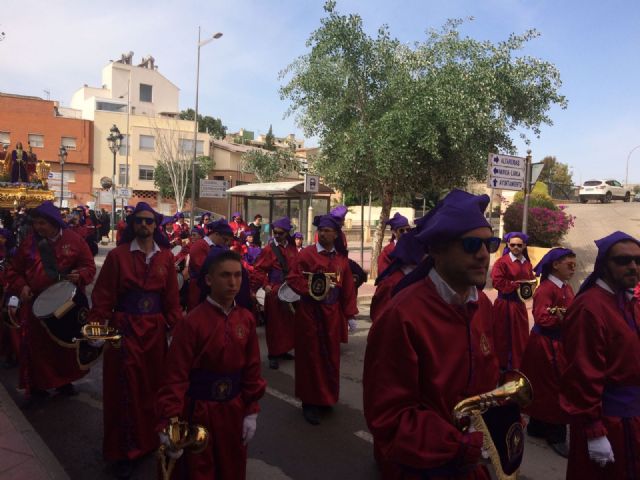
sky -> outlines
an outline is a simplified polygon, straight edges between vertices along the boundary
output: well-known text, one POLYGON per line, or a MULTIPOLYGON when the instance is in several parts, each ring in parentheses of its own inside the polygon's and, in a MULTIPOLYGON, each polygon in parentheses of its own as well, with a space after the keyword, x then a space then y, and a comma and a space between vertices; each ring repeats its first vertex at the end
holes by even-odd
MULTIPOLYGON (((306 41, 322 19, 324 0, 155 0, 113 0, 106 2, 71 0, 1 0, 0 30, 7 34, 0 44, 0 92, 45 97, 68 107, 72 94, 85 84, 100 86, 102 68, 125 52, 134 51, 134 62, 151 53, 161 73, 180 88, 180 109, 193 108, 195 102, 198 25, 202 28, 202 39, 222 31, 223 37, 201 48, 199 112, 220 118, 231 132, 242 128, 265 134, 271 124, 276 137, 294 133, 300 138, 304 137, 293 116, 287 116, 289 101, 281 99, 279 72, 299 56, 307 53, 306 41)), ((636 0, 389 0, 337 0, 339 13, 359 13, 366 29, 372 36, 382 24, 387 24, 392 36, 409 45, 425 39, 427 30, 441 27, 448 18, 474 17, 461 28, 462 33, 479 40, 502 41, 512 33, 520 33, 535 27, 542 36, 528 43, 523 52, 551 62, 558 67, 563 83, 560 92, 568 98, 568 109, 551 108, 550 115, 555 125, 543 127, 540 139, 530 134, 530 146, 515 138, 519 156, 524 156, 529 147, 535 162, 550 154, 570 166, 576 183, 593 178, 614 178, 625 182, 626 167, 629 160, 629 183, 640 183, 640 146, 640 132, 638 83, 640 78, 640 3, 636 0)), ((318 139, 307 139, 307 147, 316 144, 318 139)))

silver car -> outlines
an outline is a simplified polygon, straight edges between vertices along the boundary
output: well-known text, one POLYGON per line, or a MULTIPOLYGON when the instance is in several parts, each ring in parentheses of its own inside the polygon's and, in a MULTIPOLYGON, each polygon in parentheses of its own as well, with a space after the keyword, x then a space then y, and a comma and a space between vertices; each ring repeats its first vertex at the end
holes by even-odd
POLYGON ((632 197, 631 191, 616 180, 612 179, 606 180, 589 180, 583 183, 579 191, 579 198, 581 203, 586 203, 590 200, 598 200, 602 203, 608 203, 612 200, 622 200, 626 202, 630 202, 632 197))

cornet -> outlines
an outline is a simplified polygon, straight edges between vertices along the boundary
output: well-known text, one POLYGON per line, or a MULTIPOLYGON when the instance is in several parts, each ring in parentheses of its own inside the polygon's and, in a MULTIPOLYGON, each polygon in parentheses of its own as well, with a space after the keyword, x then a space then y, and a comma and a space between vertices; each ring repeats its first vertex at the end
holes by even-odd
POLYGON ((119 348, 121 344, 122 335, 113 327, 96 323, 88 323, 81 328, 82 337, 73 339, 74 343, 85 341, 101 341, 110 342, 115 348, 119 348))
POLYGON ((168 425, 164 428, 163 433, 168 437, 169 445, 161 445, 158 450, 157 455, 160 464, 163 480, 169 480, 176 463, 176 459, 169 457, 167 450, 177 451, 186 449, 193 453, 200 453, 205 449, 208 443, 209 435, 207 429, 203 426, 195 424, 190 424, 184 421, 179 421, 177 417, 172 417, 168 425))

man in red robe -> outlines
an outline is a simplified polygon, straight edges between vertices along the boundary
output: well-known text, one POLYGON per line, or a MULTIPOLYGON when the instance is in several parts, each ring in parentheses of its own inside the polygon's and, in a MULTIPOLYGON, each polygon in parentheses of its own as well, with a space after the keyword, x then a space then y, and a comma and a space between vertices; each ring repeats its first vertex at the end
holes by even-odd
MULTIPOLYGON (((163 383, 157 395, 158 420, 156 430, 161 432, 173 418, 178 417, 206 427, 210 436, 206 449, 202 453, 187 454, 185 459, 177 464, 174 478, 193 480, 244 480, 246 472, 247 445, 255 433, 259 408, 258 401, 264 394, 267 385, 260 374, 260 355, 255 322, 252 313, 237 305, 234 299, 239 292, 242 281, 241 259, 236 252, 218 249, 218 254, 207 261, 206 282, 210 289, 207 299, 196 307, 176 328, 163 375, 163 383)), ((161 441, 168 445, 167 437, 161 433, 161 441)), ((175 457, 183 453, 179 451, 170 453, 175 457)))
POLYGON ((390 242, 383 248, 378 259, 378 274, 380 274, 386 270, 390 265, 392 260, 390 256, 403 234, 411 230, 408 219, 398 212, 385 223, 390 226, 392 234, 390 242))
POLYGON ((126 218, 134 211, 134 207, 128 205, 124 207, 124 217, 119 220, 116 226, 116 245, 120 245, 122 241, 122 236, 126 228, 127 224, 126 218))
POLYGON ((462 432, 453 424, 452 409, 462 399, 495 389, 499 378, 499 369, 492 339, 492 311, 490 301, 478 287, 484 284, 489 264, 490 253, 499 248, 500 240, 492 235, 491 228, 483 213, 489 202, 488 195, 476 196, 455 189, 446 196, 417 238, 428 248, 429 256, 421 267, 410 274, 412 282, 399 291, 370 330, 365 356, 363 382, 365 418, 374 439, 374 451, 384 479, 490 479, 485 467, 480 465, 483 434, 477 431, 462 432))
POLYGON ((560 377, 566 366, 561 339, 561 328, 566 310, 573 301, 574 293, 568 282, 573 276, 576 265, 575 254, 572 250, 564 248, 554 248, 547 253, 534 268, 534 272, 541 277, 540 286, 536 289, 533 299, 533 313, 535 324, 532 330, 522 358, 522 371, 532 384, 534 395, 532 403, 527 408, 530 418, 527 430, 529 435, 544 438, 555 452, 566 458, 568 454, 566 443, 566 416, 559 405, 560 377))
POLYGON ((20 386, 26 389, 27 395, 46 396, 48 389, 55 388, 64 394, 75 395, 75 389, 71 383, 87 374, 89 370, 80 370, 76 355, 76 349, 61 346, 49 335, 42 323, 32 312, 33 303, 44 290, 61 280, 66 280, 77 285, 80 295, 84 296, 84 288, 93 281, 96 271, 94 260, 85 240, 70 230, 62 219, 58 209, 49 200, 30 211, 33 231, 21 244, 16 254, 8 266, 6 273, 6 280, 12 291, 18 293, 20 304, 18 311, 22 334, 22 341, 20 351, 20 386))
POLYGON ((189 251, 189 275, 188 298, 188 312, 196 307, 201 301, 201 290, 198 281, 200 271, 212 247, 216 246, 228 248, 233 238, 233 233, 229 225, 225 219, 221 219, 210 223, 205 228, 205 236, 201 239, 194 242, 189 251))
POLYGON ((167 242, 158 227, 163 217, 144 202, 139 202, 129 217, 122 244, 109 252, 96 282, 92 295, 93 307, 89 316, 90 321, 109 324, 122 332, 123 338, 119 348, 109 345, 105 346, 103 366, 104 426, 103 452, 107 462, 115 462, 116 475, 126 478, 132 471, 132 461, 158 448, 154 410, 155 395, 164 376, 164 368, 167 349, 167 336, 183 316, 180 305, 174 259, 167 242))
POLYGON ((341 231, 340 224, 331 214, 317 217, 313 223, 318 229, 318 243, 308 246, 299 253, 294 266, 287 277, 286 283, 303 298, 296 306, 295 321, 295 395, 301 399, 304 418, 311 424, 316 425, 320 423, 320 407, 329 407, 338 402, 340 375, 340 344, 347 321, 355 329, 355 317, 358 313, 355 287, 345 249, 340 236, 341 231), (332 273, 334 286, 325 291, 327 296, 316 294, 316 299, 310 295, 309 284, 309 273, 332 273))
POLYGON ((561 380, 560 406, 570 415, 570 447, 567 474, 567 480, 624 479, 640 479, 640 307, 632 297, 633 289, 640 279, 640 241, 623 232, 616 232, 595 242, 598 250, 593 272, 583 283, 563 322, 562 337, 567 365, 561 380))
POLYGON ((272 223, 271 228, 273 238, 261 252, 254 264, 251 278, 252 288, 254 292, 261 287, 265 289, 265 311, 266 323, 265 328, 268 352, 269 368, 274 369, 279 369, 279 358, 289 359, 293 358, 288 352, 294 348, 294 315, 292 304, 281 301, 278 297, 278 291, 293 264, 298 253, 290 236, 292 225, 289 217, 284 217, 272 223))
POLYGON ((6 269, 10 260, 15 254, 15 238, 12 232, 8 229, 4 228, 0 228, 0 264, 3 266, 0 270, 0 290, 2 294, 0 297, 7 307, 7 311, 0 314, 0 357, 4 358, 4 366, 9 369, 17 364, 19 356, 20 332, 16 308, 14 305, 18 304, 17 292, 9 288, 9 286, 6 281, 6 269))
POLYGON ((522 356, 529 336, 529 325, 527 309, 525 304, 516 293, 522 282, 534 279, 532 268, 526 251, 527 235, 521 232, 511 232, 504 236, 507 244, 503 255, 495 263, 491 272, 493 286, 498 292, 498 297, 494 303, 494 340, 501 368, 505 370, 520 369, 522 356))

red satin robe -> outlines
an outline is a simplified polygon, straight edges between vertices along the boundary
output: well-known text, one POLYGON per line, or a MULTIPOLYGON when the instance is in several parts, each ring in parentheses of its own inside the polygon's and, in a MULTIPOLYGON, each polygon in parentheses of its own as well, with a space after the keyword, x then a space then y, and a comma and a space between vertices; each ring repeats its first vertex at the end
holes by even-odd
POLYGON ((370 310, 370 317, 372 322, 375 323, 391 300, 393 290, 398 283, 406 275, 401 268, 382 280, 377 286, 371 301, 370 310))
MULTIPOLYGON (((47 288, 57 282, 46 274, 37 246, 37 242, 32 233, 21 245, 8 267, 6 274, 6 280, 12 291, 19 295, 25 285, 29 286, 33 294, 32 300, 21 304, 18 313, 21 325, 20 370, 20 386, 28 391, 32 389, 47 389, 59 387, 79 379, 88 373, 88 370, 80 370, 77 360, 76 348, 64 347, 55 342, 32 312, 33 301, 47 288)), ((93 281, 96 271, 96 267, 90 250, 85 240, 69 229, 62 229, 59 237, 51 243, 59 272, 66 273, 76 270, 80 275, 78 286, 82 289, 93 281)))
POLYGON ((143 251, 130 251, 130 243, 125 243, 109 252, 96 282, 92 295, 93 306, 89 317, 91 321, 103 323, 107 322, 118 329, 124 336, 121 347, 117 349, 107 343, 104 350, 103 373, 104 420, 104 456, 107 461, 138 458, 158 448, 158 437, 155 430, 156 420, 153 414, 155 395, 164 376, 164 368, 167 349, 167 333, 183 316, 180 304, 173 256, 170 250, 162 249, 153 255, 148 266, 143 251), (126 294, 135 295, 135 292, 159 294, 161 301, 161 311, 156 313, 131 313, 115 310, 126 294))
POLYGON ((194 454, 185 453, 184 457, 176 466, 174 478, 195 479, 245 480, 247 449, 241 438, 244 416, 259 412, 258 400, 264 395, 266 383, 261 376, 259 347, 253 315, 246 309, 235 305, 228 316, 218 307, 205 300, 176 326, 167 361, 167 367, 163 372, 163 382, 157 396, 158 431, 165 427, 171 417, 191 418, 191 422, 205 426, 211 435, 206 449, 202 453, 194 454), (191 400, 187 393, 190 381, 190 372, 195 369, 204 370, 218 375, 241 374, 239 394, 228 401, 200 400, 191 400))
POLYGON ((564 321, 562 335, 567 366, 561 380, 560 405, 570 416, 571 429, 569 458, 566 479, 571 480, 604 480, 640 478, 640 416, 625 418, 604 415, 602 401, 604 387, 635 386, 640 388, 640 308, 636 301, 627 303, 629 321, 635 324, 635 329, 626 321, 618 304, 617 296, 596 285, 576 297, 564 321), (605 434, 612 446, 615 461, 602 468, 588 458, 587 439, 599 437, 605 434))
MULTIPOLYGON (((266 321, 265 330, 269 356, 278 356, 286 353, 294 348, 294 323, 295 317, 289 305, 278 300, 278 290, 284 281, 282 269, 271 247, 273 240, 261 252, 254 264, 252 275, 252 290, 256 290, 261 287, 271 286, 271 292, 265 296, 265 311, 266 321)), ((289 243, 286 247, 278 246, 290 270, 298 254, 295 245, 289 243)))
POLYGON ((397 293, 369 332, 364 364, 363 385, 364 414, 370 431, 373 435, 375 448, 383 479, 422 480, 421 473, 427 473, 429 479, 490 479, 489 472, 482 466, 473 467, 480 459, 483 436, 479 431, 466 435, 453 425, 452 412, 454 406, 465 398, 494 389, 498 383, 499 371, 492 338, 492 314, 491 303, 483 292, 478 292, 478 301, 461 306, 448 305, 438 294, 431 279, 424 278, 397 293), (438 468, 452 468, 448 474, 427 471, 438 468), (456 472, 456 467, 470 467, 468 472, 456 472))
POLYGON ((574 293, 570 285, 564 285, 561 289, 550 280, 544 279, 534 294, 533 303, 533 314, 536 327, 532 331, 523 355, 521 370, 531 382, 534 394, 533 401, 527 408, 527 412, 533 417, 544 422, 556 424, 565 424, 568 420, 559 405, 560 377, 566 366, 564 351, 560 337, 561 329, 561 318, 548 312, 549 307, 559 307, 568 308, 574 300, 574 293))
POLYGON ((190 247, 189 256, 189 280, 188 293, 187 310, 190 311, 200 303, 201 292, 197 281, 199 273, 206 259, 212 245, 204 239, 199 239, 190 247))
POLYGON ((127 225, 126 221, 121 219, 117 222, 116 227, 116 245, 120 245, 122 241, 122 237, 127 226, 127 225))
POLYGON ((523 264, 519 261, 512 261, 509 254, 505 254, 495 262, 491 274, 493 286, 501 295, 508 295, 510 299, 497 298, 494 303, 494 340, 501 369, 520 369, 522 356, 529 336, 529 323, 526 305, 517 296, 516 291, 518 287, 516 280, 530 280, 534 278, 531 264, 527 259, 523 264))
POLYGON ((378 268, 378 275, 382 273, 386 268, 390 266, 392 259, 391 260, 390 255, 396 247, 396 242, 392 240, 392 241, 387 244, 381 251, 380 255, 377 262, 378 268))
POLYGON ((320 406, 329 406, 337 403, 339 394, 340 370, 340 345, 348 319, 358 315, 356 291, 347 257, 339 253, 329 254, 327 252, 319 253, 315 244, 303 249, 298 255, 295 263, 286 279, 288 285, 303 297, 296 307, 295 322, 295 393, 303 403, 320 406), (316 272, 337 273, 339 278, 334 280, 336 284, 335 292, 331 292, 324 303, 313 300, 309 295, 308 278, 303 272, 316 272), (333 296, 336 303, 329 303, 333 296))
MULTIPOLYGON (((0 319, 0 356, 9 362, 13 359, 19 359, 20 329, 10 327, 6 320, 5 316, 9 316, 5 311, 0 319)), ((0 297, 6 304, 11 295, 19 296, 19 292, 16 293, 10 290, 6 280, 6 271, 0 269, 0 291, 3 293, 0 297)), ((5 248, 0 246, 0 258, 5 260, 5 269, 6 269, 10 259, 6 258, 5 248)))

